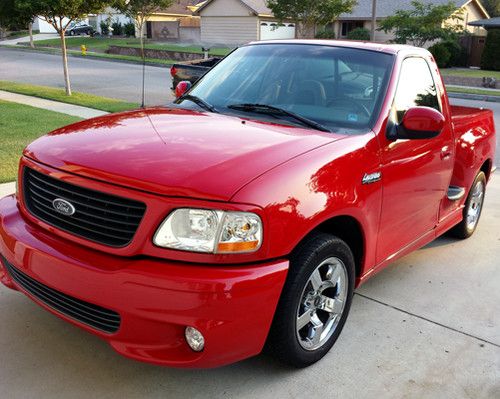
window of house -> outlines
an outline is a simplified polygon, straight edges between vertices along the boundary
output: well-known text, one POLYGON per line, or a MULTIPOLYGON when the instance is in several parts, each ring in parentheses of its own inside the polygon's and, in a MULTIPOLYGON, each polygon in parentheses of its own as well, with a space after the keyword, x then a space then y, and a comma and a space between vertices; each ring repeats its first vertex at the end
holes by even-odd
POLYGON ((357 28, 363 28, 364 26, 364 22, 362 21, 345 21, 347 22, 342 22, 341 27, 341 35, 342 37, 346 37, 349 32, 357 28))
POLYGON ((428 63, 422 58, 416 57, 412 57, 404 60, 402 64, 396 95, 394 101, 394 108, 396 112, 397 123, 400 123, 405 113, 409 108, 417 106, 426 106, 441 111, 438 99, 436 87, 428 63))

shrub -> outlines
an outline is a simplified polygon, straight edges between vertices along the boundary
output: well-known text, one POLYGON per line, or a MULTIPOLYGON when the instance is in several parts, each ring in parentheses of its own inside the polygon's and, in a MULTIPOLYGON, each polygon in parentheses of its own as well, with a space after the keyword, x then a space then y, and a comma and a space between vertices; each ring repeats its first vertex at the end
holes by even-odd
POLYGON ((451 57, 451 54, 448 49, 444 43, 438 43, 431 46, 428 50, 430 51, 434 58, 439 68, 445 68, 449 61, 451 57))
POLYGON ((123 26, 120 22, 116 21, 112 23, 113 32, 112 30, 113 35, 117 35, 116 36, 124 34, 123 33, 123 26))
POLYGON ((481 60, 481 69, 494 70, 500 71, 500 29, 489 29, 488 32, 484 49, 481 60))
POLYGON ((103 21, 101 21, 100 24, 101 33, 104 35, 108 35, 109 31, 109 26, 107 22, 103 21))
POLYGON ((452 67, 461 65, 462 61, 461 61, 463 49, 459 44, 457 41, 449 40, 441 43, 442 45, 446 47, 446 48, 450 54, 450 57, 447 63, 446 62, 446 67, 452 67))
POLYGON ((129 37, 134 37, 135 35, 135 25, 133 22, 129 22, 125 24, 124 23, 123 28, 124 34, 129 37))
POLYGON ((315 36, 315 38, 320 39, 335 39, 335 33, 333 30, 329 29, 324 29, 322 30, 317 32, 315 36))
POLYGON ((367 29, 359 27, 352 30, 348 32, 347 37, 347 39, 352 40, 358 40, 369 41, 370 39, 370 33, 367 29))

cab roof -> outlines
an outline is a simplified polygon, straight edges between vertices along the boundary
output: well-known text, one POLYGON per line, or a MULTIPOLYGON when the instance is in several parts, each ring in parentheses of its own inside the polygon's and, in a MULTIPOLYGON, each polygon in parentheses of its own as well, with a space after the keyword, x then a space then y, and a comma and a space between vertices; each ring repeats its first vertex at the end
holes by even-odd
POLYGON ((298 39, 294 39, 292 40, 277 40, 255 41, 248 44, 253 45, 278 44, 298 44, 317 45, 335 47, 340 47, 360 49, 389 53, 394 55, 402 51, 421 52, 428 53, 425 49, 407 45, 359 41, 337 40, 298 39))

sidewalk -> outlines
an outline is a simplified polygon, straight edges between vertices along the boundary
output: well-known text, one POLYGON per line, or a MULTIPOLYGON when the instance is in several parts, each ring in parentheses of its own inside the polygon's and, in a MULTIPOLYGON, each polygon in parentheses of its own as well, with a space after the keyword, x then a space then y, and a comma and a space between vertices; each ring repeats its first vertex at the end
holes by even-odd
POLYGON ((102 111, 80 106, 49 100, 9 92, 0 90, 0 100, 3 100, 18 103, 48 110, 66 114, 86 119, 101 116, 109 113, 102 111))
MULTIPOLYGON (((24 37, 19 37, 12 39, 1 40, 0 43, 2 45, 16 45, 19 43, 29 43, 30 39, 29 36, 22 36, 24 37)), ((50 39, 59 38, 59 35, 56 33, 43 33, 41 34, 37 34, 33 35, 33 41, 50 39)))
POLYGON ((15 182, 8 182, 10 183, 6 183, 0 184, 0 198, 2 198, 15 192, 15 182))

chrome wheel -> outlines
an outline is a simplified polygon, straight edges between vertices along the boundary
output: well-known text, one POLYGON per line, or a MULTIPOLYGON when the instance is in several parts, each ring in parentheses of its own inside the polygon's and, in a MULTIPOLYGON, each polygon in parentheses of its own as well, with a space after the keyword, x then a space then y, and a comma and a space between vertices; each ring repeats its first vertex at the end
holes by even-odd
POLYGON ((319 264, 310 276, 302 292, 301 299, 298 305, 296 323, 296 330, 297 338, 302 348, 311 351, 318 349, 326 343, 335 331, 341 318, 345 305, 348 293, 348 277, 346 267, 340 259, 335 257, 330 257, 319 264))
POLYGON ((473 187, 468 207, 467 208, 465 217, 466 219, 466 226, 468 230, 474 230, 478 222, 483 204, 485 187, 483 181, 477 181, 476 185, 473 187))

